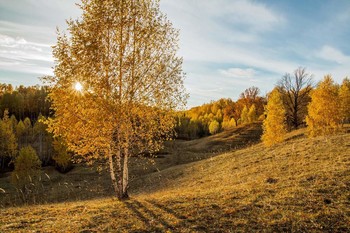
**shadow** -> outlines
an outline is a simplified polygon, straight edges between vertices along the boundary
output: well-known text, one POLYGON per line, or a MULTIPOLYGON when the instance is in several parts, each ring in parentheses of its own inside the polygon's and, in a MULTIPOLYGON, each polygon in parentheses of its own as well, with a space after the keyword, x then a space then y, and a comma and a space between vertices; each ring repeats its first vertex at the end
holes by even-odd
POLYGON ((188 218, 187 217, 179 214, 177 213, 173 210, 163 205, 158 203, 154 200, 146 200, 147 202, 164 211, 176 218, 180 220, 184 220, 188 218))
POLYGON ((148 227, 151 227, 150 220, 145 217, 134 205, 133 202, 124 202, 125 206, 136 215, 139 219, 141 221, 148 227))
POLYGON ((141 209, 152 218, 156 220, 166 229, 174 229, 174 227, 172 226, 162 218, 160 214, 155 214, 152 210, 148 209, 148 208, 138 201, 137 200, 133 200, 134 205, 135 205, 140 209, 141 209))
POLYGON ((162 218, 161 214, 157 214, 138 201, 136 200, 132 200, 124 203, 127 208, 134 213, 139 219, 141 221, 150 229, 154 229, 155 225, 159 224, 162 226, 163 230, 172 230, 175 228, 167 222, 162 218), (149 218, 145 217, 149 215, 149 218), (154 224, 151 223, 155 222, 154 223, 154 224))

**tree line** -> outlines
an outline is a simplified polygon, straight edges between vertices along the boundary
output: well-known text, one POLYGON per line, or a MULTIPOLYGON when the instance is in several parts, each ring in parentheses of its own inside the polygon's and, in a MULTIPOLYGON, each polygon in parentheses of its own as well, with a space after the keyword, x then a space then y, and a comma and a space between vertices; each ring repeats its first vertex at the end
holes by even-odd
POLYGON ((28 87, 21 86, 13 88, 11 84, 0 84, 0 108, 1 112, 0 125, 0 173, 14 169, 15 161, 19 154, 21 149, 30 146, 35 152, 42 166, 55 165, 59 170, 63 171, 71 165, 70 159, 65 154, 65 148, 61 148, 63 143, 58 139, 54 139, 52 134, 47 131, 47 125, 43 123, 50 115, 50 101, 47 99, 48 91, 47 87, 32 86, 28 87))
POLYGON ((296 129, 301 126, 307 126, 307 135, 310 137, 333 134, 339 132, 344 124, 350 122, 350 80, 345 77, 340 85, 335 83, 331 75, 327 75, 317 85, 313 85, 312 77, 306 73, 305 68, 300 68, 295 70, 293 79, 289 74, 285 75, 272 92, 268 96, 268 100, 265 113, 267 117, 263 122, 263 131, 262 140, 266 146, 271 146, 283 141, 286 133, 291 130, 296 129))
POLYGON ((11 84, 0 84, 0 115, 2 119, 3 114, 6 109, 9 111, 9 116, 14 115, 17 119, 22 121, 26 118, 29 118, 33 123, 37 120, 40 114, 43 116, 48 117, 50 114, 50 101, 47 99, 48 91, 46 86, 38 86, 40 85, 26 87, 22 85, 18 87, 14 88, 11 84))
POLYGON ((175 117, 177 122, 176 125, 175 130, 179 139, 193 139, 214 134, 226 129, 240 125, 254 122, 264 117, 264 106, 266 103, 266 98, 259 95, 260 93, 259 88, 253 86, 241 93, 239 98, 236 102, 229 98, 211 102, 197 107, 192 108, 186 111, 178 112, 175 117))

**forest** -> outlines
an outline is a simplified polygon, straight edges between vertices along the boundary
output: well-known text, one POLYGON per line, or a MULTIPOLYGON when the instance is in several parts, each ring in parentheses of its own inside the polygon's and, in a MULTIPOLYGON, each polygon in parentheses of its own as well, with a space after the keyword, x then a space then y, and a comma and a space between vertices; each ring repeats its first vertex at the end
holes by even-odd
MULTIPOLYGON (((20 150, 25 147, 30 146, 34 149, 39 159, 42 166, 55 166, 63 172, 66 168, 62 168, 62 161, 60 164, 60 158, 62 158, 62 150, 57 140, 47 131, 47 127, 44 121, 51 115, 50 102, 47 98, 48 91, 47 87, 41 86, 31 86, 27 87, 21 86, 13 88, 11 84, 0 84, 0 109, 1 113, 0 128, 0 158, 1 172, 6 172, 14 169, 14 162, 18 155, 20 150)), ((65 162, 70 164, 70 160, 65 162)), ((69 167, 67 163, 67 168, 69 167)))
MULTIPOLYGON (((334 130, 344 123, 349 123, 350 117, 350 81, 345 77, 341 85, 334 83, 332 76, 326 76, 325 80, 316 85, 304 68, 297 68, 293 74, 285 74, 276 85, 276 91, 280 100, 276 102, 276 97, 260 96, 260 88, 252 86, 241 93, 237 101, 228 98, 210 102, 184 111, 177 111, 173 117, 176 123, 174 137, 178 139, 191 140, 211 135, 242 125, 264 120, 265 131, 274 132, 272 137, 276 138, 277 127, 282 126, 284 132, 308 126, 317 128, 317 124, 329 131, 334 130), (278 106, 278 111, 282 111, 281 119, 275 118, 273 106, 278 106), (268 125, 268 119, 276 124, 268 125)), ((66 172, 73 166, 73 158, 72 153, 68 152, 65 143, 59 138, 55 138, 47 130, 46 120, 54 115, 48 97, 50 89, 44 86, 35 86, 27 87, 21 86, 14 88, 9 84, 1 84, 0 95, 0 109, 2 114, 0 122, 1 153, 0 158, 1 163, 0 172, 6 172, 14 169, 14 163, 21 149, 28 146, 32 147, 40 160, 41 166, 55 166, 60 172, 66 172)))

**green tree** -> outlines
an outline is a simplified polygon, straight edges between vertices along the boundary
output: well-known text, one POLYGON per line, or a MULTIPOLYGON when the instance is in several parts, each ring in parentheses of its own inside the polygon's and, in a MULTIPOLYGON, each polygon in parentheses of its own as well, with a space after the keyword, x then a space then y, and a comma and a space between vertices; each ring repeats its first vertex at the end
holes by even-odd
POLYGON ((19 153, 19 156, 15 159, 14 164, 15 168, 11 175, 12 183, 21 191, 23 199, 26 199, 35 186, 39 179, 37 178, 40 176, 41 168, 41 162, 34 149, 30 146, 26 146, 21 149, 19 153))
POLYGON ((285 110, 281 94, 276 87, 268 96, 268 101, 265 114, 267 115, 266 119, 263 122, 263 131, 262 140, 264 144, 268 147, 283 141, 286 133, 285 114, 286 110, 285 110))
POLYGON ((44 78, 50 86, 50 97, 55 115, 48 123, 50 132, 63 138, 70 150, 90 161, 100 157, 107 158, 112 183, 117 197, 121 199, 128 197, 128 160, 130 156, 144 151, 153 152, 158 150, 163 146, 162 141, 172 136, 175 121, 171 114, 176 109, 184 103, 187 97, 183 84, 182 58, 177 56, 178 44, 178 30, 174 29, 172 24, 160 10, 158 1, 124 0, 92 0, 81 2, 82 16, 79 20, 69 20, 68 25, 69 36, 58 32, 57 43, 54 47, 53 52, 56 63, 54 68, 55 76, 44 78), (74 90, 74 86, 79 87, 74 90))
POLYGON ((338 91, 339 87, 335 84, 331 76, 327 74, 324 79, 311 94, 311 101, 308 107, 308 114, 306 118, 307 128, 308 133, 310 137, 313 137, 321 135, 327 135, 332 134, 338 131, 341 125, 342 117, 341 109, 339 106, 340 99, 339 98, 338 91))
POLYGON ((210 135, 211 134, 213 135, 219 132, 220 130, 220 125, 218 121, 214 120, 210 123, 209 128, 210 135))

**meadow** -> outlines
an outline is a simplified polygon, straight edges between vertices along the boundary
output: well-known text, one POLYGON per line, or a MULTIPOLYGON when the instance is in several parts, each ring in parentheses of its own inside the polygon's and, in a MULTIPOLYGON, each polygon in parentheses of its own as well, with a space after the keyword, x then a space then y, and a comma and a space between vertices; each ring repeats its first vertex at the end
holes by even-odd
MULTIPOLYGON (((78 166, 66 174, 60 174, 53 170, 44 170, 47 176, 35 204, 30 204, 13 207, 14 201, 8 197, 12 190, 0 194, 2 205, 0 220, 0 231, 5 232, 141 232, 311 232, 350 232, 350 140, 349 127, 343 132, 333 136, 310 138, 305 137, 305 128, 288 133, 284 142, 267 149, 259 140, 261 125, 257 123, 237 128, 208 137, 190 141, 170 141, 164 150, 155 159, 134 158, 130 167, 131 171, 130 198, 122 203, 111 195, 110 181, 106 172, 97 172, 96 167, 78 166), (243 139, 248 140, 242 144, 243 139)), ((3 186, 8 181, 9 177, 1 177, 0 182, 3 186)))

